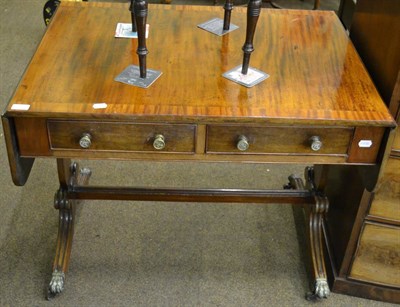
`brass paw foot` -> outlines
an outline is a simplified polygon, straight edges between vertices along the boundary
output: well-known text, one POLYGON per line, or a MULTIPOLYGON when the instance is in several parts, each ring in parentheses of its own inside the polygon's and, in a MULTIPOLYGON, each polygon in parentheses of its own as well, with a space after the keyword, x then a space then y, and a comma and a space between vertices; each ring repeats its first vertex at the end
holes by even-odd
POLYGON ((315 280, 315 291, 314 289, 315 295, 316 295, 320 298, 326 298, 329 296, 330 292, 329 286, 327 280, 322 278, 315 280))
POLYGON ((311 293, 307 293, 306 295, 306 299, 310 301, 314 301, 326 298, 330 295, 330 291, 328 283, 326 279, 322 278, 318 278, 315 282, 314 287, 314 291, 311 293))
POLYGON ((49 284, 47 298, 49 300, 53 298, 58 294, 60 294, 64 289, 65 280, 65 276, 64 272, 63 272, 56 270, 52 273, 52 276, 51 280, 49 284))

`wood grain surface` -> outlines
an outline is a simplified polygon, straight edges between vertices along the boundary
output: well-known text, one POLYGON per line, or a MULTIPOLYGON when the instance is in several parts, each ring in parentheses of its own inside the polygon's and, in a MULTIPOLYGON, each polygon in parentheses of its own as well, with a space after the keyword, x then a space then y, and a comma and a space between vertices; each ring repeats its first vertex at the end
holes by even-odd
POLYGON ((358 247, 355 255, 355 259, 351 268, 350 277, 358 280, 377 283, 378 284, 400 288, 400 272, 399 268, 400 264, 400 228, 370 223, 366 223, 364 227, 358 247))
POLYGON ((149 5, 149 17, 150 31, 147 45, 149 52, 147 60, 148 68, 162 71, 162 76, 149 89, 142 89, 114 81, 115 77, 131 64, 138 64, 136 52, 137 40, 113 38, 117 22, 130 22, 130 14, 127 4, 80 2, 62 2, 17 90, 8 107, 6 115, 15 116, 97 118, 138 120, 189 121, 195 123, 219 121, 230 122, 248 122, 289 123, 364 126, 393 126, 394 122, 376 90, 339 20, 333 12, 263 9, 257 26, 250 65, 270 74, 269 78, 260 84, 249 89, 223 78, 221 74, 242 63, 242 48, 245 36, 246 10, 236 7, 232 14, 232 21, 241 28, 222 37, 216 36, 200 29, 196 26, 212 18, 224 16, 221 7, 149 5), (30 104, 29 111, 16 111, 11 109, 14 104, 30 104), (106 109, 93 109, 93 103, 107 103, 106 109))
POLYGON ((383 173, 382 178, 378 186, 373 200, 371 206, 369 213, 369 217, 384 221, 400 225, 400 159, 391 157, 388 160, 383 173))

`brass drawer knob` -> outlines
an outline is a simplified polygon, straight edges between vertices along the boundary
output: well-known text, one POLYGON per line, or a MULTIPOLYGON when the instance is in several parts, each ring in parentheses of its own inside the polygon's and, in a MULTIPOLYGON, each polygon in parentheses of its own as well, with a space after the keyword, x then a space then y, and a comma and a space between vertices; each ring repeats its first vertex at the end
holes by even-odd
POLYGON ((80 147, 86 149, 90 147, 91 145, 91 138, 92 138, 90 134, 88 133, 84 133, 80 139, 79 142, 80 147))
POLYGON ((322 142, 318 136, 313 136, 310 138, 311 148, 314 151, 319 151, 322 147, 322 142))
POLYGON ((165 144, 166 145, 164 136, 161 134, 157 134, 154 139, 153 144, 154 149, 159 150, 161 150, 165 148, 165 144))
POLYGON ((241 151, 245 151, 249 148, 249 144, 248 140, 245 136, 241 135, 242 136, 239 136, 237 144, 237 149, 241 151))

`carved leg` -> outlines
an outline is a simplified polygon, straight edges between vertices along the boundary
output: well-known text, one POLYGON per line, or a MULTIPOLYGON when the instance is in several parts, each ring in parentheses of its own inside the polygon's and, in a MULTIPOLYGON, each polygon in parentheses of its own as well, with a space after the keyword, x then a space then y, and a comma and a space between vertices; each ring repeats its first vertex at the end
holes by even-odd
POLYGON ((330 293, 325 266, 323 248, 323 221, 325 213, 327 213, 329 206, 329 201, 325 195, 315 189, 313 168, 307 167, 305 171, 305 176, 308 184, 304 186, 303 181, 299 178, 292 175, 289 178, 289 184, 286 188, 300 189, 301 190, 308 189, 313 192, 315 203, 313 204, 308 204, 304 207, 306 220, 308 225, 307 230, 309 241, 309 249, 312 267, 312 276, 314 281, 313 288, 313 292, 306 295, 307 300, 314 300, 328 297, 330 293))
POLYGON ((63 291, 65 282, 65 274, 68 269, 74 230, 75 211, 77 202, 67 199, 67 190, 69 185, 78 184, 87 184, 91 173, 89 169, 81 169, 78 176, 76 173, 78 167, 76 163, 72 164, 69 170, 69 174, 64 170, 66 161, 60 159, 58 163, 60 182, 61 187, 59 189, 55 194, 54 203, 55 208, 59 210, 59 223, 55 258, 53 264, 53 271, 51 280, 49 284, 47 299, 51 299, 63 291))
POLYGON ((62 292, 64 288, 65 276, 66 270, 67 272, 70 255, 73 235, 74 213, 74 204, 66 198, 66 189, 61 188, 56 192, 54 203, 55 208, 59 210, 59 224, 55 259, 53 265, 53 269, 52 278, 49 285, 48 292, 48 299, 49 299, 62 292))
POLYGON ((307 295, 307 300, 313 300, 328 297, 330 293, 325 266, 323 250, 323 231, 322 226, 324 215, 328 211, 329 204, 327 198, 324 196, 315 196, 316 203, 312 207, 309 213, 309 236, 311 257, 313 266, 313 274, 315 279, 313 293, 307 295))

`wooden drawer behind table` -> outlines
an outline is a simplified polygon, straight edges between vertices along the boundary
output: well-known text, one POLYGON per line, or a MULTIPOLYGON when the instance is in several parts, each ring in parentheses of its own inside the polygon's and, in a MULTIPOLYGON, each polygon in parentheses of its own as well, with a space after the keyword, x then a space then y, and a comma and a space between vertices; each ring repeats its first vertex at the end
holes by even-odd
MULTIPOLYGON (((390 157, 388 160, 375 193, 374 198, 372 201, 368 216, 371 218, 394 224, 400 225, 400 158, 396 158, 390 157)), ((399 239, 400 241, 400 234, 399 239)))
POLYGON ((366 222, 363 228, 354 258, 350 274, 351 279, 399 288, 400 288, 400 227, 377 224, 366 222))
POLYGON ((196 125, 174 124, 161 124, 106 122, 49 120, 47 124, 51 149, 56 150, 82 150, 107 151, 155 152, 194 153, 195 147, 195 137, 196 125), (165 147, 157 151, 153 145, 154 139, 160 135, 163 137, 165 142, 165 147), (80 140, 85 135, 89 135, 91 140, 90 146, 85 149, 81 147, 80 140))

